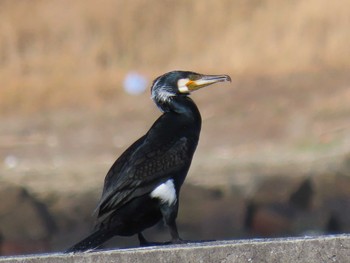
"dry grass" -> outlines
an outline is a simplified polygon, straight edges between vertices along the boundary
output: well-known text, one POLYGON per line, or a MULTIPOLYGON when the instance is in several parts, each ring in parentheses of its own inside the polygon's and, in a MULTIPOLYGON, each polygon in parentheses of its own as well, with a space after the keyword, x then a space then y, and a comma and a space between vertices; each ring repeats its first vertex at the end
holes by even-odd
POLYGON ((0 4, 0 80, 1 84, 0 113, 35 111, 42 109, 53 109, 65 106, 79 107, 99 105, 113 94, 118 95, 114 89, 121 81, 126 71, 138 70, 148 75, 153 76, 167 70, 178 68, 209 72, 223 72, 239 74, 281 73, 314 69, 321 67, 349 68, 350 64, 350 6, 347 0, 326 1, 328 0, 290 1, 266 0, 262 1, 228 0, 189 1, 185 0, 154 1, 144 0, 123 1, 119 0, 102 0, 97 2, 92 0, 53 0, 49 1, 39 0, 26 1, 20 0, 3 0, 0 4))

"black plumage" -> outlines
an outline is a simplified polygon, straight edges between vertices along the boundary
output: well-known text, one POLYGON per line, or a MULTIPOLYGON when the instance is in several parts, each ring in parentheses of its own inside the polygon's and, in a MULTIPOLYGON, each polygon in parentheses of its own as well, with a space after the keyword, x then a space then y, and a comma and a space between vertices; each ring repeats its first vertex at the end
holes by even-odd
POLYGON ((163 218, 165 223, 169 228, 173 243, 181 242, 175 222, 178 210, 180 188, 184 181, 190 166, 199 138, 201 126, 201 117, 196 105, 188 96, 190 92, 214 83, 232 80, 226 75, 206 75, 185 71, 172 71, 157 78, 151 87, 152 99, 163 113, 155 122, 147 133, 131 145, 116 161, 112 166, 106 176, 102 196, 96 210, 98 218, 95 232, 65 252, 71 252, 84 251, 96 248, 115 235, 128 236, 138 234, 141 246, 148 243, 142 235, 142 231, 154 225, 163 218))

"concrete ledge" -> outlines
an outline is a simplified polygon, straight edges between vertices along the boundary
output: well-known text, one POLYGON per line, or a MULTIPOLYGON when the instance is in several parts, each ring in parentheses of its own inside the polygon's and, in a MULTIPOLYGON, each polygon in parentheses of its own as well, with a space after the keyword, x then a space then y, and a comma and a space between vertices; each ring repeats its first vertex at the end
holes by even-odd
POLYGON ((153 262, 240 262, 305 262, 309 263, 316 262, 350 262, 350 235, 336 235, 332 236, 307 237, 299 238, 258 239, 250 240, 222 241, 197 243, 190 244, 127 249, 103 251, 99 251, 90 253, 68 254, 49 254, 11 257, 0 257, 0 262, 16 263, 21 262, 27 263, 34 262, 44 262, 48 263, 65 262, 119 262, 117 263, 136 262, 144 263, 153 262))

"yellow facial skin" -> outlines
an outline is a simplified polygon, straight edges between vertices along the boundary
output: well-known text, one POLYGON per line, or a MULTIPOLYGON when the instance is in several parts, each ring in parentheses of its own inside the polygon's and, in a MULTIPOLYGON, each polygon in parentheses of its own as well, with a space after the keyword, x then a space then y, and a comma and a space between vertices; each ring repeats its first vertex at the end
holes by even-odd
POLYGON ((180 93, 188 93, 199 89, 212 84, 220 82, 227 82, 227 81, 231 82, 231 78, 227 75, 200 75, 198 76, 193 76, 197 79, 191 79, 187 78, 179 79, 177 85, 178 85, 178 89, 180 93))

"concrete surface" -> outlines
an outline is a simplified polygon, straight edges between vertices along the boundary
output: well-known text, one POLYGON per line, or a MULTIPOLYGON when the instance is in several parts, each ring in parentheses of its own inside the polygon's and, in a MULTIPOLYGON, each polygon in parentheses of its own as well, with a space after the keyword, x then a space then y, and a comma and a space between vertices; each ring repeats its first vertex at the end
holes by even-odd
POLYGON ((38 262, 54 263, 59 262, 117 262, 121 263, 128 262, 142 262, 142 263, 155 262, 223 262, 308 262, 306 263, 350 262, 350 235, 335 235, 329 236, 294 238, 264 239, 225 241, 208 242, 179 245, 114 250, 75 254, 53 254, 35 255, 11 257, 0 257, 0 263, 17 263, 21 262, 25 263, 38 262))

